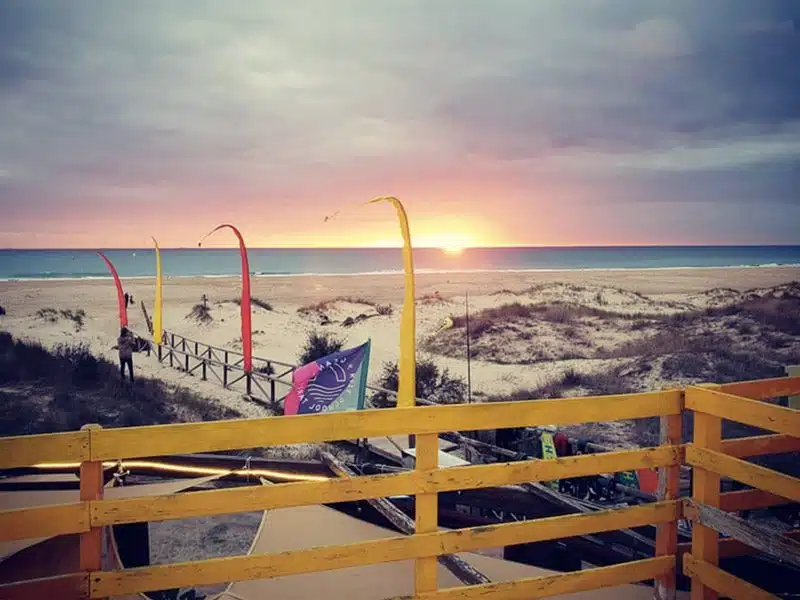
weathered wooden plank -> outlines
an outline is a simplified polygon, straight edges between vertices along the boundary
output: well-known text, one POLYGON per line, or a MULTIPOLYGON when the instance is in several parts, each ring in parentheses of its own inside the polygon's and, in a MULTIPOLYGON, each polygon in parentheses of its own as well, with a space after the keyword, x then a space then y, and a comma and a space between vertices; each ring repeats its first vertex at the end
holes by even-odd
POLYGON ((4 437, 0 438, 0 468, 6 469, 31 466, 43 463, 76 463, 89 458, 89 437, 87 432, 69 432, 61 433, 4 437))
POLYGON ((785 537, 778 531, 773 531, 767 527, 746 521, 735 515, 726 513, 719 509, 702 504, 689 499, 684 499, 684 517, 689 519, 695 523, 711 528, 719 533, 740 541, 767 554, 784 562, 800 567, 800 542, 785 537))
POLYGON ((656 557, 612 566, 584 570, 565 574, 528 578, 511 581, 464 588, 449 588, 433 592, 396 598, 392 600, 530 600, 616 586, 651 579, 675 568, 675 557, 656 557))
POLYGON ((727 512, 735 512, 765 508, 778 505, 789 504, 791 501, 771 493, 756 489, 740 490, 722 493, 720 500, 720 509, 727 512))
POLYGON ((774 432, 794 436, 800 435, 800 411, 787 408, 722 392, 718 390, 699 387, 689 387, 686 393, 686 408, 699 412, 758 427, 774 432))
POLYGON ((699 560, 687 553, 684 557, 684 573, 692 578, 693 582, 702 581, 703 585, 732 600, 780 600, 779 598, 704 561, 699 560))
MULTIPOLYGON (((800 480, 755 464, 749 463, 741 459, 730 457, 724 454, 689 444, 686 448, 686 459, 688 463, 703 470, 712 471, 740 482, 785 498, 795 502, 800 502, 800 480)), ((702 502, 696 495, 695 500, 702 502)))
MULTIPOLYGON (((694 418, 694 444, 706 451, 715 451, 721 448, 722 425, 720 417, 695 411, 694 418)), ((720 475, 714 469, 693 468, 693 497, 696 501, 712 506, 719 506, 720 498, 720 475)), ((692 538, 692 555, 712 565, 718 565, 718 535, 713 529, 700 525, 693 527, 692 538)), ((691 600, 717 600, 718 596, 714 589, 703 584, 702 580, 694 578, 691 584, 691 600)), ((685 393, 686 408, 690 407, 697 397, 703 397, 711 390, 698 387, 689 387, 685 393)), ((697 467, 702 465, 692 465, 697 467)))
MULTIPOLYGON (((677 553, 678 531, 678 519, 657 525, 655 552, 655 556, 673 556, 677 553)), ((680 496, 680 465, 659 468, 659 474, 657 496, 658 500, 677 500, 680 496)), ((660 444, 667 446, 674 445, 680 445, 682 441, 682 415, 671 415, 660 418, 660 444)), ((674 570, 656 579, 654 589, 654 600, 674 600, 676 596, 676 574, 674 570)))
MULTIPOLYGON (((438 561, 455 575, 459 580, 468 585, 490 583, 490 579, 471 565, 457 556, 445 554, 438 557, 438 561)), ((408 535, 414 535, 416 527, 415 523, 403 512, 388 500, 384 498, 378 498, 367 501, 402 532, 408 535)), ((355 473, 328 452, 322 452, 322 458, 324 463, 336 474, 341 477, 356 477, 355 473)))
MULTIPOLYGON (((79 497, 82 502, 92 502, 103 499, 104 486, 103 465, 101 461, 83 461, 80 466, 80 474, 79 497)), ((81 534, 80 539, 80 551, 79 564, 81 571, 89 572, 98 570, 102 568, 102 556, 103 552, 102 535, 102 527, 91 526, 90 530, 81 534)), ((88 424, 81 429, 90 435, 90 446, 95 434, 102 430, 99 424, 88 424)))
MULTIPOLYGON (((719 540, 719 559, 758 554, 759 550, 751 547, 744 543, 732 538, 725 538, 719 540)), ((794 540, 800 541, 800 528, 783 533, 784 537, 794 540)), ((691 552, 691 542, 678 544, 678 556, 691 552)))
MULTIPOLYGON (((416 494, 415 501, 415 524, 417 533, 430 533, 438 530, 438 497, 436 493, 416 494)), ((439 443, 438 434, 426 434, 416 436, 415 467, 418 473, 438 469, 438 461, 439 443)), ((415 593, 435 591, 438 586, 437 557, 418 557, 415 562, 415 593)))
POLYGON ((17 540, 49 537, 59 535, 87 532, 90 528, 89 503, 74 503, 60 505, 51 505, 0 511, 0 541, 5 542, 17 540))
POLYGON ((721 448, 723 453, 739 458, 783 453, 800 452, 800 437, 781 434, 772 434, 768 435, 753 436, 723 440, 721 448))
POLYGON ((91 460, 112 460, 154 455, 230 450, 243 448, 364 438, 398 434, 423 434, 453 431, 520 427, 545 424, 564 424, 638 418, 680 413, 680 390, 651 393, 570 399, 467 404, 353 411, 312 415, 284 416, 199 423, 188 423, 102 430, 93 436, 91 460), (148 444, 142 444, 141 439, 148 439, 148 444))
POLYGON ((762 400, 766 399, 800 394, 800 377, 795 376, 793 377, 783 377, 766 379, 744 382, 739 382, 721 385, 717 388, 725 393, 756 400, 762 400))
POLYGON ((89 589, 88 574, 77 573, 51 577, 34 579, 0 585, 0 600, 37 600, 41 599, 76 600, 83 600, 89 597, 89 589))
MULTIPOLYGON (((322 547, 285 552, 213 559, 92 574, 92 599, 162 589, 285 576, 325 570, 333 570, 442 554, 452 554, 486 548, 584 535, 610 530, 656 524, 677 518, 680 509, 677 500, 643 505, 623 509, 602 511, 589 515, 570 515, 484 527, 435 532, 368 541, 345 545, 322 547)), ((654 559, 659 568, 640 577, 623 581, 638 581, 662 574, 674 566, 674 557, 659 557, 654 559)))
POLYGON ((217 515, 278 508, 350 501, 398 495, 420 494, 492 487, 519 483, 624 471, 647 467, 659 467, 677 464, 680 452, 677 446, 663 446, 655 448, 566 457, 550 461, 527 461, 445 468, 432 471, 419 470, 351 479, 331 479, 320 481, 283 483, 271 486, 261 486, 185 493, 176 495, 106 500, 91 503, 92 526, 217 515))

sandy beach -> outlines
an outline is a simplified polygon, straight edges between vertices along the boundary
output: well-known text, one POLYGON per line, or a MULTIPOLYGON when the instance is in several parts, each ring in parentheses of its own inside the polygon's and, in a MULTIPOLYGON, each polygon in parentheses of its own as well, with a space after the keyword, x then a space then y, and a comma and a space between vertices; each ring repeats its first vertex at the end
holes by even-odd
MULTIPOLYGON (((588 374, 605 372, 630 360, 618 350, 626 344, 657 333, 662 324, 645 319, 732 305, 744 299, 746 290, 767 291, 800 279, 800 268, 754 268, 455 273, 417 275, 417 330, 419 358, 429 357, 456 376, 466 376, 465 329, 456 327, 439 333, 449 317, 463 317, 467 292, 475 326, 483 320, 483 331, 473 330, 472 390, 476 397, 488 398, 541 387, 569 369, 588 374), (514 322, 515 315, 503 316, 503 308, 513 304, 528 306, 563 306, 597 313, 567 315, 570 322, 539 315, 539 321, 514 322), (501 332, 494 326, 503 321, 509 325, 501 332), (632 314, 643 318, 628 324, 632 314)), ((391 275, 253 277, 252 297, 269 303, 271 310, 253 306, 254 355, 296 364, 300 349, 311 331, 327 331, 346 339, 348 346, 372 339, 370 379, 373 384, 387 361, 397 361, 399 324, 403 287, 402 276, 391 275), (391 314, 377 314, 376 306, 392 306, 391 314)), ((114 346, 118 328, 116 296, 112 280, 64 280, 56 281, 0 281, 0 302, 7 314, 0 318, 0 328, 17 337, 41 341, 46 347, 75 342, 87 343, 93 352, 116 362, 114 346), (45 310, 85 310, 85 320, 80 326, 68 319, 42 317, 45 310)), ((164 290, 164 328, 191 338, 231 349, 241 349, 239 310, 240 278, 166 278, 164 290), (188 315, 206 294, 212 320, 202 324, 188 315)), ((217 398, 246 415, 262 415, 264 409, 242 400, 241 394, 175 371, 141 354, 135 358, 137 372, 217 398)), ((125 279, 125 290, 133 295, 136 306, 128 308, 131 326, 137 333, 147 335, 141 300, 152 314, 154 279, 125 279)), ((668 378, 652 372, 640 377, 643 389, 675 384, 668 378)))

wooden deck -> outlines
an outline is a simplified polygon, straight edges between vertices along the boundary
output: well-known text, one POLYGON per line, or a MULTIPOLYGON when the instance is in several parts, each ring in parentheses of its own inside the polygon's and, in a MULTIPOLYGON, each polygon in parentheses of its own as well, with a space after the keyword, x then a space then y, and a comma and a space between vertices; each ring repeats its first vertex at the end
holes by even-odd
POLYGON ((412 560, 414 594, 405 598, 468 600, 541 598, 655 579, 654 598, 675 598, 675 576, 679 570, 692 578, 691 599, 710 599, 722 594, 732 598, 771 598, 775 597, 717 568, 724 545, 719 540, 720 532, 746 547, 800 566, 800 544, 791 536, 780 536, 749 524, 726 512, 789 501, 800 502, 800 481, 742 460, 747 456, 800 450, 800 411, 761 401, 800 393, 800 376, 614 396, 387 409, 340 413, 112 429, 89 425, 79 432, 0 438, 0 468, 24 467, 44 463, 80 463, 80 500, 47 506, 9 508, 0 512, 0 542, 75 534, 80 535, 78 571, 57 577, 0 586, 0 598, 104 598, 193 585, 246 581, 412 560), (394 496, 416 495, 416 534, 343 544, 123 570, 104 570, 102 563, 102 528, 109 525, 186 518, 394 496), (267 486, 139 497, 104 497, 102 463, 150 456, 214 451, 410 434, 416 435, 416 463, 413 471, 382 475, 284 483, 267 486), (659 469, 659 502, 583 515, 571 515, 456 530, 439 530, 437 493, 640 469, 659 469), (649 525, 658 526, 655 557, 583 571, 440 589, 437 565, 443 555, 649 525), (655 447, 544 460, 465 466, 439 465, 439 433, 642 418, 660 417, 662 425, 661 443, 655 447), (770 430, 774 434, 733 441, 721 440, 722 417, 770 430), (683 464, 693 467, 693 495, 690 501, 679 500, 679 470, 683 464), (722 475, 756 488, 723 498, 718 486, 722 475), (694 522, 691 548, 678 548, 677 523, 683 517, 694 522), (683 411, 694 412, 695 428, 693 443, 682 445, 680 428, 683 411))

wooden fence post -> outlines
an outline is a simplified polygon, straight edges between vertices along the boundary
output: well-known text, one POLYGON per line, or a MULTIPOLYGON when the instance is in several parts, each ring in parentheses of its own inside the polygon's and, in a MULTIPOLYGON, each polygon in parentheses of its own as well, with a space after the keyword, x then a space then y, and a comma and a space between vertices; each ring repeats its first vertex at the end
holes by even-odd
MULTIPOLYGON (((415 498, 415 533, 429 533, 438 531, 438 493, 417 494, 415 498)), ((434 556, 417 558, 415 562, 415 593, 420 594, 426 592, 436 591, 438 587, 438 558, 434 556)), ((438 469, 438 433, 420 435, 416 437, 416 469, 424 471, 438 469)))
MULTIPOLYGON (((694 430, 693 443, 699 447, 721 452, 722 427, 721 418, 713 415, 694 412, 694 430)), ((692 467, 693 487, 692 497, 695 502, 718 508, 720 504, 720 475, 697 467, 692 467)), ((719 560, 719 537, 717 532, 710 528, 693 523, 691 553, 694 558, 717 567, 719 560)), ((693 577, 691 584, 691 600, 718 600, 718 593, 709 587, 702 584, 699 578, 693 577)), ((690 386, 685 392, 687 396, 695 392, 690 386)), ((701 387, 716 387, 712 384, 706 384, 701 387)))
MULTIPOLYGON (((102 527, 92 527, 90 531, 80 534, 79 551, 79 569, 87 573, 102 570, 102 527)), ((81 502, 95 501, 103 498, 104 485, 102 461, 82 461, 80 467, 79 498, 81 502)), ((100 430, 102 426, 95 424, 87 424, 82 427, 81 431, 87 431, 89 435, 89 446, 91 449, 91 432, 100 430)))
POLYGON ((227 388, 228 382, 228 358, 229 356, 228 351, 225 351, 224 354, 223 378, 223 386, 227 388))
POLYGON ((252 376, 249 372, 245 374, 246 382, 246 393, 248 396, 252 395, 252 376))
MULTIPOLYGON (((673 466, 660 468, 658 472, 658 484, 657 497, 658 501, 667 500, 677 500, 680 495, 680 463, 673 466)), ((655 556, 676 556, 677 562, 678 519, 674 521, 657 525, 655 556)), ((660 420, 660 445, 680 445, 682 441, 682 414, 662 416, 660 420)), ((676 569, 656 579, 654 600, 676 600, 676 571, 682 567, 676 562, 676 569)), ((681 411, 685 410, 681 401, 681 411)))

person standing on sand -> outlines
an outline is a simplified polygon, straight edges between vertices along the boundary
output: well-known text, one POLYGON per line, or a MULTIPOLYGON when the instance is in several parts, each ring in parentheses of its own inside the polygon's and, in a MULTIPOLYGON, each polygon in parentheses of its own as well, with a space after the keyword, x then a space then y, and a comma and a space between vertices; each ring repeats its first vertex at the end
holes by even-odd
POLYGON ((136 342, 134 336, 126 327, 122 327, 117 346, 119 353, 121 376, 124 382, 125 376, 125 366, 127 365, 131 383, 134 383, 133 366, 133 362, 132 357, 136 342))

